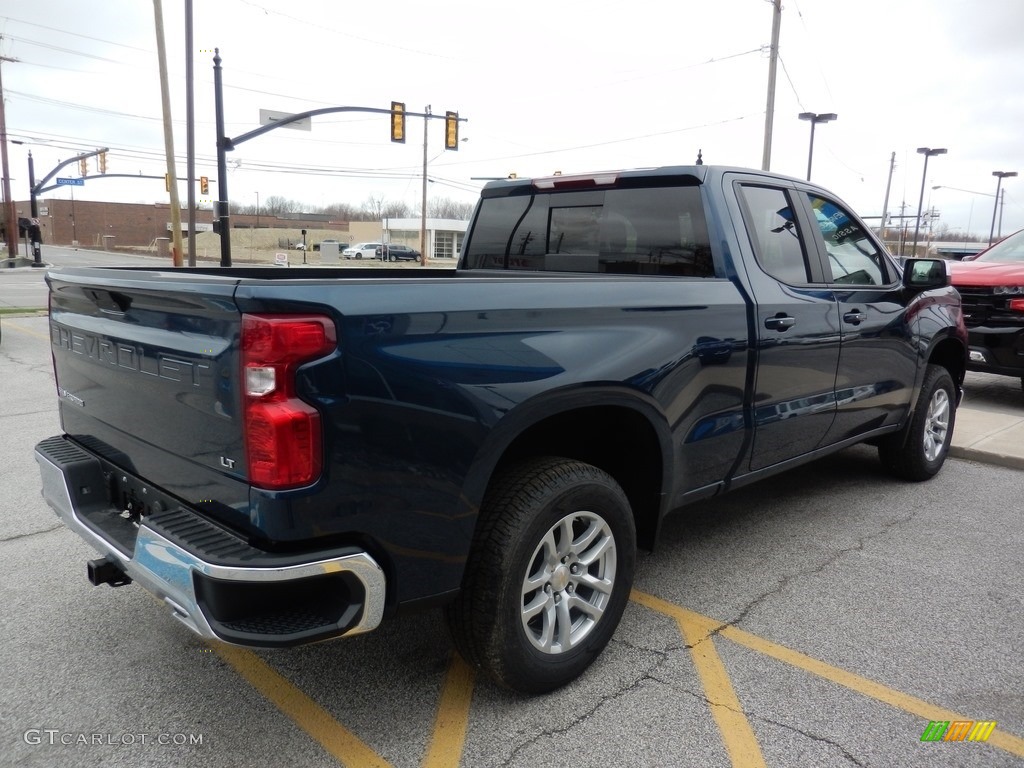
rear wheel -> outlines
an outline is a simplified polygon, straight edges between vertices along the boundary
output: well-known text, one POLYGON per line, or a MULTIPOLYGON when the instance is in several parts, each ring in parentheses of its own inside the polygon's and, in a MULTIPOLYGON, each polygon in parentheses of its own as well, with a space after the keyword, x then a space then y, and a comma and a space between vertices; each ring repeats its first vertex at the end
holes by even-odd
POLYGON ((946 459, 954 428, 956 404, 956 393, 952 378, 946 369, 935 365, 929 365, 926 371, 920 397, 907 427, 902 431, 883 439, 879 444, 879 456, 884 466, 896 476, 913 481, 921 481, 929 479, 938 473, 946 459))
POLYGON ((537 458, 508 469, 488 489, 459 597, 447 610, 448 625, 459 653, 503 686, 526 693, 540 693, 560 687, 580 675, 607 645, 620 619, 629 596, 635 563, 635 528, 628 500, 616 481, 597 467, 567 459, 537 458))

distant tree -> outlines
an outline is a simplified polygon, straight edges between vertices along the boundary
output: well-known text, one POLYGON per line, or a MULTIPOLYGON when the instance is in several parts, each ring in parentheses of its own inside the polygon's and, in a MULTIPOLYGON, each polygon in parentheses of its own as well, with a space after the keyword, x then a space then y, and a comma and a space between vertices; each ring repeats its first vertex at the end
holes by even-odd
POLYGON ((429 201, 427 208, 428 216, 434 218, 460 220, 468 220, 475 204, 468 202, 455 200, 448 198, 438 198, 429 201))
POLYGON ((410 206, 404 202, 388 201, 382 197, 371 197, 365 200, 362 207, 363 221, 380 221, 386 218, 409 218, 412 214, 410 206))
POLYGON ((336 220, 341 221, 358 221, 361 213, 359 208, 348 203, 338 202, 323 207, 319 212, 330 216, 336 220))
POLYGON ((260 209, 260 213, 268 215, 275 215, 285 213, 292 213, 301 212, 303 207, 300 203, 278 195, 272 195, 262 202, 260 209))
POLYGON ((387 218, 408 218, 412 216, 413 212, 411 208, 406 202, 390 202, 385 205, 384 210, 384 216, 387 218))
POLYGON ((366 221, 379 221, 384 218, 384 211, 386 203, 384 197, 377 197, 371 196, 364 200, 361 210, 361 220, 366 221))

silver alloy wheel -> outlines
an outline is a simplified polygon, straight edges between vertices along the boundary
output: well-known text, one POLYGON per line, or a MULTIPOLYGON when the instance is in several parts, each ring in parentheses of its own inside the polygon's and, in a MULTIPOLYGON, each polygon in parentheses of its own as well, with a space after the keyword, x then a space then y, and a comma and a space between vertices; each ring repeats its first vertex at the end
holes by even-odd
POLYGON ((580 511, 568 514, 548 530, 535 550, 522 583, 522 623, 528 639, 536 649, 549 654, 565 653, 579 644, 594 628, 600 620, 610 600, 616 577, 616 544, 610 527, 602 517, 592 512, 580 511))
POLYGON ((945 389, 938 388, 933 394, 929 404, 925 422, 924 437, 924 450, 925 458, 930 462, 935 461, 940 455, 943 450, 948 433, 950 416, 950 399, 945 389))

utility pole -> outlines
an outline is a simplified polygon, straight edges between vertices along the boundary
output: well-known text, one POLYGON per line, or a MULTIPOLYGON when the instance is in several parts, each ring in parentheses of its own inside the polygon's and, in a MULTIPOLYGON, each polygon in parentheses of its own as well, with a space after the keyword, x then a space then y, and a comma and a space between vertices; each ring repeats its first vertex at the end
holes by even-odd
POLYGON ((6 124, 2 78, 2 62, 18 62, 13 58, 0 56, 0 166, 2 166, 2 190, 4 202, 4 208, 3 219, 5 223, 6 241, 9 261, 7 266, 14 267, 13 259, 17 256, 18 234, 17 218, 15 204, 11 195, 10 177, 7 147, 8 142, 6 124))
POLYGON ((765 125, 762 170, 769 171, 770 169, 772 138, 777 66, 781 21, 781 0, 772 0, 773 10, 773 16, 772 39, 770 49, 770 58, 765 125))
POLYGON ((195 168, 194 82, 193 15, 193 0, 185 0, 185 44, 186 66, 186 103, 187 157, 186 161, 188 184, 187 204, 188 208, 188 267, 196 267, 196 231, 195 168))
POLYGON ((153 0, 155 17, 159 71, 161 90, 166 161, 170 183, 170 196, 172 227, 172 240, 173 266, 182 267, 182 249, 180 203, 178 195, 174 153, 167 66, 161 0, 153 0))
POLYGON ((881 218, 881 224, 879 230, 879 238, 884 241, 884 233, 888 209, 888 205, 892 179, 895 163, 895 150, 891 155, 889 171, 881 218))

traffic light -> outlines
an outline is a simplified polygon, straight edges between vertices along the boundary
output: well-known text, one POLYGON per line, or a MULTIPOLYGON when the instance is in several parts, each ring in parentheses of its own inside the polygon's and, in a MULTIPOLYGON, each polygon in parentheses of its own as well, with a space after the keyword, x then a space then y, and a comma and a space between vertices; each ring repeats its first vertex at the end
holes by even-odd
POLYGON ((458 150, 458 112, 447 111, 445 117, 445 149, 450 150, 458 150))
POLYGON ((400 102, 391 101, 391 140, 394 142, 405 143, 405 104, 400 102))
POLYGON ((99 170, 101 174, 105 174, 107 170, 106 159, 106 152, 101 152, 98 156, 98 164, 99 170))
POLYGON ((205 176, 200 176, 200 193, 203 195, 207 195, 209 192, 209 179, 205 176))
POLYGON ((170 173, 165 173, 165 191, 170 192, 171 190, 171 178, 170 173))
POLYGON ((80 176, 83 177, 87 176, 88 170, 87 158, 81 158, 79 162, 80 172, 80 176))

